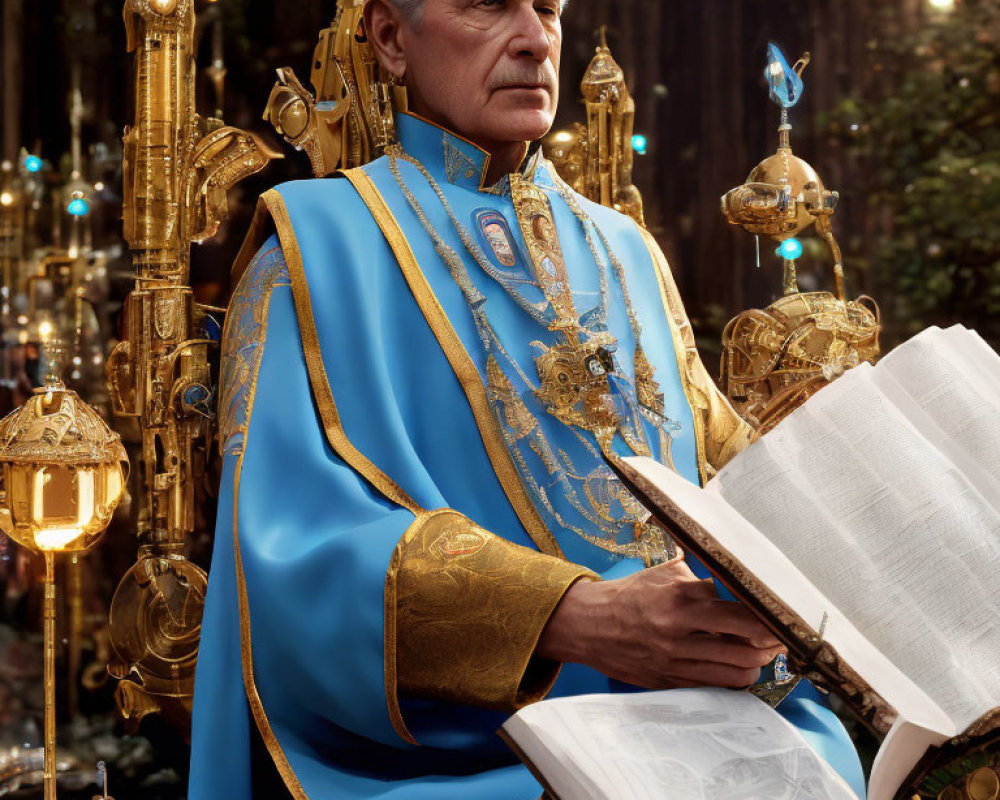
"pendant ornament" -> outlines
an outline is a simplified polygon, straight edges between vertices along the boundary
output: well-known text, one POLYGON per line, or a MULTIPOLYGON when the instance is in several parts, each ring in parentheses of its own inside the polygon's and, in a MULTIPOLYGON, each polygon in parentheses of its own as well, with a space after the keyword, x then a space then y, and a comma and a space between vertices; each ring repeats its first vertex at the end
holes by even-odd
POLYGON ((502 215, 486 208, 473 212, 476 236, 461 225, 440 185, 424 166, 396 144, 388 149, 390 172, 466 299, 485 350, 487 396, 519 475, 540 512, 563 529, 619 558, 640 558, 650 567, 677 555, 672 540, 648 521, 648 514, 634 502, 611 471, 602 464, 602 454, 614 453, 619 442, 638 455, 652 455, 650 439, 658 435, 661 460, 671 464, 671 434, 681 428, 664 415, 664 402, 651 366, 640 345, 642 330, 629 297, 624 270, 601 233, 562 186, 556 187, 579 222, 591 253, 600 284, 600 305, 578 315, 549 199, 529 177, 515 172, 508 181, 523 243, 517 242, 502 215), (445 242, 402 175, 399 162, 405 162, 422 175, 448 215, 469 256, 538 324, 541 335, 533 343, 537 378, 532 378, 507 351, 486 313, 487 302, 458 252, 445 242), (634 380, 630 378, 617 361, 618 341, 608 330, 609 276, 612 271, 619 284, 636 344, 634 380), (547 434, 544 421, 547 414, 563 423, 582 452, 571 455, 568 441, 557 447, 547 434), (508 246, 519 265, 516 271, 503 264, 508 246), (599 255, 594 236, 599 239, 607 257, 599 255), (529 268, 521 269, 523 251, 528 255, 529 268))

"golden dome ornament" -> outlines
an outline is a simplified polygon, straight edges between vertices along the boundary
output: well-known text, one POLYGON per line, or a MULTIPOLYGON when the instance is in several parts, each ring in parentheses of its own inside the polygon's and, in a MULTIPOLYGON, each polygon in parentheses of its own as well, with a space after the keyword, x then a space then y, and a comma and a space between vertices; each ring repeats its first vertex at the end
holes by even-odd
POLYGON ((127 457, 120 439, 94 411, 59 380, 51 376, 27 403, 0 421, 0 530, 17 543, 45 557, 44 627, 44 688, 45 692, 44 741, 44 800, 56 800, 55 701, 55 621, 56 617, 55 554, 82 552, 96 543, 107 526, 124 492, 127 457))
POLYGON ((755 167, 745 182, 722 197, 722 210, 728 221, 757 237, 759 266, 759 236, 772 237, 779 245, 776 252, 784 264, 783 296, 764 310, 749 309, 732 320, 724 330, 721 384, 734 408, 763 435, 816 392, 849 369, 865 361, 875 362, 879 355, 880 314, 877 304, 869 297, 847 300, 844 282, 843 257, 830 223, 840 198, 837 192, 828 190, 813 167, 792 153, 789 110, 797 104, 804 90, 802 74, 810 59, 808 52, 791 68, 776 44, 769 44, 765 75, 771 98, 781 109, 778 150, 755 167), (797 262, 804 248, 795 236, 813 226, 827 245, 833 260, 835 292, 799 292, 797 262))

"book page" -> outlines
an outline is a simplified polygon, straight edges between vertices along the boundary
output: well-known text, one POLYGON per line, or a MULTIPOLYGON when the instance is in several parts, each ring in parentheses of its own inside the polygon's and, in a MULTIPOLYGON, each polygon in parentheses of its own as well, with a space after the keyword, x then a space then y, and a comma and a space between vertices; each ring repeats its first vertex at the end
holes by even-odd
MULTIPOLYGON (((995 349, 988 344, 976 331, 967 328, 961 324, 957 324, 941 331, 941 338, 950 344, 952 351, 969 364, 972 371, 980 371, 982 376, 988 379, 996 389, 1000 391, 1000 357, 995 349)), ((936 335, 937 328, 931 328, 932 335, 936 335)))
MULTIPOLYGON (((765 591, 773 598, 777 598, 814 632, 820 633, 839 655, 895 712, 922 727, 950 737, 959 733, 950 717, 856 628, 780 549, 719 496, 692 484, 667 467, 650 458, 625 458, 619 468, 662 518, 677 522, 684 531, 699 530, 714 542, 717 555, 719 546, 754 579, 753 596, 759 600, 765 591)), ((745 576, 742 587, 730 587, 745 592, 753 583, 745 576)), ((804 645, 812 650, 817 644, 809 640, 804 645)), ((878 720, 877 724, 892 725, 892 720, 878 720)))
POLYGON ((858 630, 946 712, 960 731, 1000 701, 1000 552, 1000 515, 941 452, 934 448, 873 383, 870 365, 862 365, 820 392, 763 439, 730 463, 706 490, 721 496, 777 545, 858 630))
POLYGON ((959 325, 945 331, 935 328, 928 329, 887 356, 874 371, 879 385, 918 427, 925 436, 962 468, 996 509, 1000 510, 1000 456, 996 450, 1000 439, 1000 359, 979 336, 959 325))
POLYGON ((659 692, 586 696, 545 701, 523 709, 503 727, 534 765, 543 773, 560 800, 661 800, 666 797, 678 800, 856 800, 855 795, 839 775, 813 751, 799 732, 768 706, 750 694, 720 689, 684 689, 659 692))

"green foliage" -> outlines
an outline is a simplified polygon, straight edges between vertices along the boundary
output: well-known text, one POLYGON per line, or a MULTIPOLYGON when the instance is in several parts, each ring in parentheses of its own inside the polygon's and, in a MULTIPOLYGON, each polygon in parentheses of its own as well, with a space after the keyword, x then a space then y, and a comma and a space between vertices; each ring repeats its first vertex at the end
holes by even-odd
POLYGON ((930 324, 964 323, 996 342, 1000 339, 1000 6, 993 0, 965 0, 948 13, 933 13, 918 26, 901 22, 897 11, 885 11, 867 48, 870 54, 868 87, 839 108, 833 125, 843 133, 870 181, 869 194, 877 232, 877 246, 871 256, 878 297, 896 337, 906 336, 930 324))

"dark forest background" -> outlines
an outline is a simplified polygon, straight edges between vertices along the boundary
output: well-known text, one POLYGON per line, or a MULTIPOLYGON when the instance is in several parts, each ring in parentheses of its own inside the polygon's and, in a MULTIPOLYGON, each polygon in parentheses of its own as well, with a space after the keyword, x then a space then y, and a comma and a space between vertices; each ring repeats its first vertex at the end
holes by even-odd
MULTIPOLYGON (((584 117, 577 86, 597 43, 596 30, 606 24, 612 51, 626 72, 637 106, 636 129, 648 138, 648 154, 637 157, 637 182, 646 199, 648 223, 667 251, 707 356, 714 355, 723 323, 743 309, 766 305, 780 289, 779 261, 764 242, 764 269, 756 270, 753 238, 727 224, 719 212, 719 195, 743 181, 753 165, 775 150, 778 110, 767 101, 762 75, 766 42, 776 40, 792 61, 805 51, 812 52, 804 99, 793 111, 793 146, 843 198, 834 225, 846 254, 850 291, 875 295, 884 309, 887 346, 932 323, 965 322, 996 342, 1000 337, 1000 243, 992 194, 1000 191, 996 100, 1000 92, 997 4, 981 0, 657 0, 572 0, 564 16, 563 100, 558 126, 584 117)), ((112 155, 131 113, 130 70, 118 0, 3 0, 4 156, 12 159, 21 145, 57 164, 69 148, 67 101, 73 64, 82 70, 85 108, 84 140, 112 155)), ((305 79, 318 30, 333 18, 334 1, 293 2, 273 0, 221 0, 202 4, 202 19, 220 18, 227 78, 225 120, 275 138, 260 117, 278 66, 292 66, 305 79)), ((280 181, 309 175, 305 157, 287 150, 287 158, 238 188, 232 221, 215 241, 195 249, 193 279, 205 285, 207 296, 226 296, 228 269, 259 191, 280 181)), ((800 268, 804 289, 832 288, 832 276, 826 251, 813 237, 800 268)), ((117 236, 115 213, 104 213, 105 238, 117 236)), ((205 35, 198 58, 208 67, 213 36, 205 35)), ((206 78, 201 110, 214 107, 206 78)))

